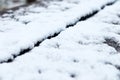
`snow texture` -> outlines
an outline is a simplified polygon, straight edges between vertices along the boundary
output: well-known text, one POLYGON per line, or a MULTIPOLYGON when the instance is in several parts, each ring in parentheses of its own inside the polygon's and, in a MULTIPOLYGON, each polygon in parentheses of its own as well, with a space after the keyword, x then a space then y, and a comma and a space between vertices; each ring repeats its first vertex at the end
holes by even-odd
POLYGON ((53 35, 53 34, 65 29, 67 25, 74 23, 81 17, 88 14, 92 13, 93 11, 101 9, 102 6, 110 2, 112 2, 115 0, 91 0, 90 2, 86 0, 85 1, 81 0, 80 1, 78 0, 77 4, 74 2, 68 1, 56 2, 56 1, 49 4, 47 8, 40 7, 32 8, 32 6, 25 8, 25 10, 29 11, 22 15, 21 11, 22 12, 24 11, 23 8, 22 8, 14 13, 15 15, 4 14, 3 17, 5 17, 4 19, 2 18, 0 19, 0 23, 3 23, 1 24, 0 25, 0 38, 1 36, 0 43, 0 61, 5 61, 6 59, 11 58, 15 55, 19 54, 20 51, 27 48, 33 48, 35 43, 44 39, 48 36, 53 35), (39 8, 39 12, 38 12, 35 14, 35 9, 37 12, 39 8), (64 10, 67 8, 69 10, 64 10), (30 24, 25 24, 23 23, 28 23, 30 24), (32 9, 34 9, 34 10, 33 12, 32 9), (94 4, 97 3, 99 4, 94 4), (32 12, 34 13, 29 13, 32 12), (11 18, 12 16, 12 20, 11 18), (88 6, 85 6, 86 5, 88 6), (8 17, 9 16, 11 17, 8 17))
POLYGON ((29 6, 31 7, 26 8, 28 12, 23 15, 19 15, 23 10, 22 8, 13 13, 15 18, 10 19, 10 14, 6 14, 2 15, 6 18, 0 18, 0 38, 1 36, 0 43, 0 60, 3 61, 13 57, 13 54, 16 55, 23 49, 28 48, 34 48, 29 52, 16 58, 13 62, 0 64, 0 79, 3 80, 120 80, 120 73, 119 69, 120 63, 119 64, 120 59, 120 55, 118 51, 114 48, 105 43, 106 39, 111 39, 116 40, 119 45, 120 41, 120 24, 119 26, 120 20, 120 1, 118 1, 114 4, 106 7, 102 10, 101 7, 109 2, 113 2, 115 0, 74 0, 73 2, 68 0, 61 1, 56 1, 49 3, 48 8, 29 6), (80 18, 85 15, 91 13, 96 10, 100 10, 97 14, 90 18, 84 21, 80 21, 72 27, 66 28, 67 25, 74 23, 80 18), (46 39, 49 35, 62 31, 59 35, 55 37, 50 39, 46 39), (37 41, 41 41, 41 40, 45 39, 38 47, 34 47, 34 45, 37 41), (24 24, 25 21, 29 22, 28 24, 24 24), (17 22, 16 19, 20 19, 17 22))

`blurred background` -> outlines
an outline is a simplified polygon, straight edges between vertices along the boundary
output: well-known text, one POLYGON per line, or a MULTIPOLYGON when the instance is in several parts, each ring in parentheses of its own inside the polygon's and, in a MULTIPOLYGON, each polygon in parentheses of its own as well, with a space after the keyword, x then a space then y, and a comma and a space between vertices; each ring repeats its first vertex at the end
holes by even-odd
POLYGON ((7 9, 8 9, 19 6, 23 5, 30 4, 37 1, 38 0, 0 0, 0 11, 7 9))

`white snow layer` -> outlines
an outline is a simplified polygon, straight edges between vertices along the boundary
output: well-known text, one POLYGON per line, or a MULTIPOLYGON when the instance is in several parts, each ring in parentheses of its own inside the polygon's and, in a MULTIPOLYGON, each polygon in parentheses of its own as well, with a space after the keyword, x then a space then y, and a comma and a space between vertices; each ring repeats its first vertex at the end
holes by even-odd
MULTIPOLYGON (((22 49, 29 48, 33 48, 35 43, 38 41, 40 41, 48 36, 65 29, 66 26, 72 23, 74 23, 81 17, 87 14, 89 14, 93 12, 94 10, 98 10, 104 5, 110 2, 116 1, 114 0, 93 0, 89 1, 85 0, 86 1, 80 0, 78 0, 78 4, 76 4, 73 0, 73 3, 69 1, 63 0, 65 1, 59 2, 54 2, 50 4, 49 4, 47 8, 38 8, 38 7, 34 9, 32 6, 28 8, 25 8, 26 12, 27 10, 28 12, 22 14, 21 12, 25 11, 22 9, 19 10, 14 13, 16 15, 12 19, 8 17, 3 19, 2 17, 0 20, 0 38, 1 36, 0 43, 0 61, 4 61, 9 58, 12 58, 12 55, 17 55, 22 49), (30 23, 26 25, 21 22, 30 22, 30 23), (34 12, 36 9, 37 13, 34 12), (34 10, 32 14, 32 9, 34 10), (69 9, 67 10, 62 10, 64 9, 69 9), (38 9, 40 9, 39 13, 38 10, 38 9), (33 8, 31 9, 29 10, 29 8, 33 8)), ((4 17, 9 16, 9 14, 5 14, 4 17)))
MULTIPOLYGON (((40 46, 36 47, 31 51, 23 55, 18 57, 11 63, 6 63, 0 64, 0 79, 3 80, 119 80, 120 78, 120 72, 116 67, 115 65, 120 66, 120 54, 112 47, 108 46, 108 45, 103 43, 105 40, 105 38, 114 38, 120 42, 120 37, 119 33, 120 29, 120 25, 112 23, 111 21, 116 21, 114 22, 120 23, 120 17, 117 15, 120 15, 120 9, 118 6, 120 5, 120 1, 111 6, 109 6, 102 10, 97 14, 88 20, 79 22, 73 27, 65 29, 65 26, 73 22, 74 23, 77 19, 86 14, 90 13, 94 10, 98 10, 104 4, 112 0, 91 0, 91 2, 86 0, 82 0, 79 4, 75 4, 67 10, 63 12, 64 11, 56 11, 56 8, 54 9, 55 4, 49 5, 54 7, 42 10, 45 11, 38 14, 34 14, 30 13, 29 15, 25 16, 18 16, 21 22, 27 19, 31 21, 32 22, 26 25, 25 25, 19 22, 15 22, 14 20, 8 21, 10 19, 4 19, 6 20, 1 19, 0 26, 1 24, 1 30, 0 37, 1 35, 0 44, 0 48, 1 46, 0 53, 0 58, 1 60, 5 60, 7 58, 11 57, 12 54, 17 54, 20 50, 25 48, 30 47, 32 48, 35 42, 44 38, 61 30, 65 30, 60 33, 57 37, 51 39, 47 39, 40 44, 40 46)), ((57 6, 57 10, 62 8, 57 6)))

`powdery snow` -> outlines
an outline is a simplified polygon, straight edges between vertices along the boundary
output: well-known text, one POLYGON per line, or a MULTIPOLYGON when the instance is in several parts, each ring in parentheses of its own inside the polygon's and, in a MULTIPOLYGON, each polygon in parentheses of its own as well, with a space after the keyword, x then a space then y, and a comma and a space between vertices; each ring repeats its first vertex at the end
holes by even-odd
MULTIPOLYGON (((119 24, 115 25, 110 22, 115 19, 118 23, 120 19, 118 15, 120 15, 119 8, 120 1, 117 1, 114 5, 110 6, 107 7, 91 18, 85 21, 78 22, 75 26, 65 29, 66 25, 76 21, 78 18, 85 14, 87 14, 92 11, 96 9, 100 9, 100 7, 104 3, 108 1, 104 0, 100 0, 97 2, 101 3, 101 5, 97 4, 98 5, 93 5, 93 4, 95 0, 90 0, 92 1, 88 4, 92 6, 94 7, 88 7, 86 8, 90 8, 83 11, 82 9, 84 8, 81 8, 82 11, 77 11, 80 9, 78 4, 70 9, 63 12, 62 11, 53 13, 50 12, 46 13, 47 9, 45 12, 39 14, 35 14, 38 19, 33 20, 33 21, 30 19, 32 22, 26 25, 22 24, 18 22, 11 21, 9 22, 18 23, 18 27, 12 27, 13 23, 10 28, 6 26, 6 28, 2 27, 1 26, 2 31, 0 34, 3 39, 3 43, 1 38, 0 44, 2 44, 1 47, 1 60, 5 60, 5 58, 7 58, 11 56, 11 52, 17 54, 21 48, 33 47, 35 41, 42 39, 58 31, 63 30, 57 37, 51 39, 47 39, 40 44, 40 46, 36 47, 29 52, 23 55, 18 57, 11 63, 6 63, 0 64, 0 79, 3 80, 119 80, 120 78, 120 71, 115 67, 117 66, 115 65, 120 66, 119 59, 120 61, 120 54, 112 47, 111 47, 104 43, 105 42, 105 38, 115 38, 119 43, 120 39, 119 40, 120 35, 118 33, 120 29, 120 25, 119 24), (2 35, 7 35, 7 40, 4 38, 6 37, 2 35), (15 35, 15 38, 11 37, 11 36, 15 35), (70 14, 68 12, 72 11, 70 14), (19 25, 23 25, 24 26, 19 26, 19 25), (107 17, 109 18, 105 18, 105 16, 107 17), (117 17, 116 19, 114 18, 117 17), (5 49, 5 54, 4 52, 5 49)), ((83 5, 88 3, 87 0, 86 1, 82 6, 82 3, 80 3, 82 7, 86 7, 87 6, 83 5)), ((5 19, 6 24, 8 25, 7 21, 5 19)))
MULTIPOLYGON (((74 2, 66 1, 67 0, 60 2, 58 1, 57 3, 56 1, 53 3, 49 4, 47 8, 38 8, 40 9, 40 13, 37 14, 33 13, 31 13, 32 11, 32 9, 26 8, 24 9, 29 12, 27 12, 23 13, 23 16, 21 12, 25 12, 23 11, 25 10, 21 9, 13 13, 14 15, 6 15, 8 14, 2 15, 7 18, 1 18, 0 21, 2 23, 0 27, 0 37, 1 35, 0 44, 0 61, 4 61, 8 59, 14 57, 11 55, 17 55, 23 49, 29 48, 33 48, 35 43, 38 41, 40 41, 46 38, 47 36, 52 35, 55 33, 60 32, 60 31, 65 29, 67 25, 74 23, 81 17, 88 14, 92 13, 93 11, 101 9, 102 6, 110 2, 116 1, 114 0, 91 0, 90 2, 86 0, 87 1, 80 0, 82 1, 76 0, 79 3, 77 4, 73 1, 74 2), (30 22, 28 25, 22 24, 26 22, 30 22), (62 10, 64 9, 67 7, 68 10, 64 10, 66 11, 62 10), (100 3, 96 5, 95 3, 100 3), (6 17, 6 16, 10 16, 11 17, 6 17), (60 5, 55 5, 58 4, 60 5), (13 19, 10 18, 12 17, 13 19), (85 6, 86 5, 88 6, 85 6), (3 27, 4 26, 6 27, 3 27)), ((30 8, 32 8, 33 7, 31 5, 30 8)), ((36 10, 37 11, 39 10, 35 8, 36 10)), ((34 9, 34 6, 33 8, 34 9)), ((34 12, 35 10, 33 11, 34 12)))

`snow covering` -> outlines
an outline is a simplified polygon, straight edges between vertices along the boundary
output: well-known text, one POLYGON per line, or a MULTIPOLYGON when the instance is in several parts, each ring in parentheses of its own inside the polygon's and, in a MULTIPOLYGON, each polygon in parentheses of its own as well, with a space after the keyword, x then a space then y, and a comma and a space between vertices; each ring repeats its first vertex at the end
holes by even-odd
MULTIPOLYGON (((119 60, 120 62, 120 54, 112 47, 104 43, 106 38, 113 38, 119 42, 120 42, 120 37, 119 33, 120 29, 120 7, 117 7, 120 5, 120 1, 118 1, 114 4, 106 7, 102 10, 99 9, 104 5, 112 0, 91 0, 91 2, 87 0, 79 0, 76 5, 76 0, 72 2, 67 1, 57 2, 51 2, 47 8, 36 7, 30 6, 28 10, 24 16, 18 15, 22 9, 19 10, 14 13, 15 15, 13 20, 8 17, 0 19, 0 38, 1 36, 0 43, 0 60, 2 61, 12 57, 13 54, 19 54, 20 50, 28 47, 33 48, 30 52, 16 58, 13 62, 0 64, 0 79, 3 80, 120 80, 120 71, 116 68, 120 66, 119 60), (68 28, 66 26, 77 21, 81 17, 94 11, 95 10, 100 10, 96 15, 92 17, 87 20, 78 22, 75 26, 68 28), (36 42, 46 38, 46 37, 60 31, 64 30, 57 36, 51 39, 47 39, 41 43, 39 47, 33 47, 36 42), (31 22, 27 24, 22 23, 25 21, 31 22), (19 19, 18 22, 14 20, 19 19), (41 10, 39 13, 39 9, 41 10)), ((9 15, 5 13, 4 17, 9 15)))
POLYGON ((93 11, 101 9, 102 6, 110 2, 116 1, 114 0, 90 0, 92 1, 82 0, 76 0, 72 2, 68 1, 64 0, 66 1, 58 2, 60 1, 56 2, 56 1, 49 4, 47 8, 41 7, 40 8, 38 7, 34 8, 33 6, 28 7, 23 10, 23 8, 14 12, 14 15, 6 14, 3 15, 4 19, 2 18, 0 19, 0 23, 3 23, 1 24, 0 25, 0 38, 1 36, 0 43, 0 61, 4 61, 9 58, 10 58, 14 57, 11 55, 17 55, 22 49, 29 48, 33 48, 35 43, 42 40, 48 36, 58 32, 65 29, 67 25, 74 23, 81 17, 88 14, 92 13, 93 11), (26 22, 30 23, 26 25, 25 24, 26 22), (21 12, 25 12, 25 13, 22 14, 21 12), (77 1, 77 5, 75 2, 77 1), (67 9, 69 10, 64 10, 67 9), (39 13, 38 11, 39 9, 39 13), (37 10, 37 14, 36 12, 37 10), (11 18, 12 16, 12 20, 11 18), (97 3, 99 4, 96 4, 97 3), (88 6, 85 6, 86 5, 88 6), (26 12, 25 11, 26 9, 26 12))

